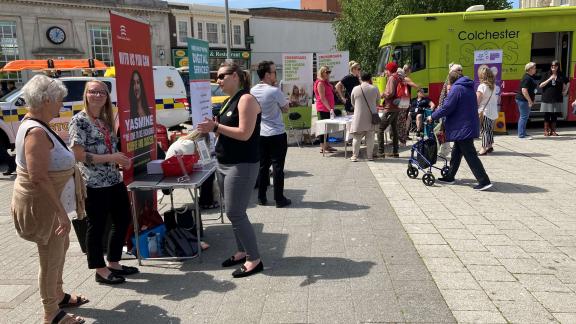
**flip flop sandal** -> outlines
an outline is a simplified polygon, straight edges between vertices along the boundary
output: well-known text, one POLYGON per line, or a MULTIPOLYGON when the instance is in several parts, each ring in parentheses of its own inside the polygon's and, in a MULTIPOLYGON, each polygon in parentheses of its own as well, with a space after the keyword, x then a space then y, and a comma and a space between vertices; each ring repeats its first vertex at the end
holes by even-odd
POLYGON ((86 321, 82 318, 74 316, 76 315, 66 313, 66 312, 61 310, 53 319, 50 323, 53 324, 84 324, 85 322, 86 321))
POLYGON ((60 309, 61 308, 67 308, 76 307, 80 306, 89 302, 89 300, 83 296, 81 295, 77 295, 76 298, 76 302, 71 302, 72 296, 66 293, 65 292, 64 297, 60 303, 58 304, 60 309))

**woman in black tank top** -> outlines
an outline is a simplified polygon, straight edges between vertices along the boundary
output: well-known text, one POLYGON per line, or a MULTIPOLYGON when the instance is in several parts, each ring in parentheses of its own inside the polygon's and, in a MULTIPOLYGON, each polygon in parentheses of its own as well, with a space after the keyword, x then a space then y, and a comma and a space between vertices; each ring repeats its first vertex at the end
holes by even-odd
POLYGON ((232 224, 237 244, 237 252, 222 263, 223 268, 240 264, 244 264, 231 275, 236 278, 249 276, 263 270, 263 265, 258 250, 255 233, 246 213, 246 209, 253 191, 245 189, 254 187, 259 168, 259 144, 261 112, 259 104, 255 98, 249 94, 250 84, 249 75, 233 62, 224 62, 218 71, 217 82, 225 93, 231 95, 217 116, 217 122, 207 118, 202 122, 198 124, 198 130, 203 133, 215 132, 218 137, 216 147, 216 154, 218 162, 217 176, 221 190, 224 194, 226 213, 232 224))

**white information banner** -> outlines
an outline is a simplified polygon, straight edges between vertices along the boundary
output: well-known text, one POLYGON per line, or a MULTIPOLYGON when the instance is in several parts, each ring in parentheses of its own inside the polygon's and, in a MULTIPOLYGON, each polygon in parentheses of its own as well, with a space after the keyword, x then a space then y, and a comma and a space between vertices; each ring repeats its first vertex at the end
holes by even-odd
POLYGON ((349 74, 349 68, 348 64, 349 62, 349 51, 339 51, 341 52, 321 53, 317 53, 317 67, 327 66, 332 70, 331 77, 331 81, 336 81, 340 80, 345 76, 349 74))
POLYGON ((289 100, 290 107, 310 107, 312 104, 313 90, 312 92, 313 78, 313 53, 303 53, 301 54, 283 54, 283 77, 281 90, 289 100))
POLYGON ((212 117, 211 90, 210 81, 200 80, 190 80, 190 103, 193 125, 194 128, 206 118, 211 119, 212 117))
POLYGON ((313 83, 313 53, 304 53, 302 54, 283 54, 283 81, 290 83, 313 83))

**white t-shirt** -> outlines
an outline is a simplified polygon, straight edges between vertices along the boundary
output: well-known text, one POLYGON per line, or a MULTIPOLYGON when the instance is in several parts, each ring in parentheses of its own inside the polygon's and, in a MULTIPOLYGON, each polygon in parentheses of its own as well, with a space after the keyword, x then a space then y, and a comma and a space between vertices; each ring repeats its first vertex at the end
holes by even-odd
POLYGON ((251 88, 251 94, 259 101, 262 111, 260 136, 273 136, 283 134, 285 133, 285 128, 283 120, 281 108, 289 104, 281 90, 278 88, 264 83, 260 83, 251 88))
POLYGON ((496 93, 488 87, 488 85, 481 83, 476 91, 482 93, 481 101, 478 106, 478 111, 479 113, 483 112, 486 117, 492 120, 496 120, 498 117, 498 97, 496 93))

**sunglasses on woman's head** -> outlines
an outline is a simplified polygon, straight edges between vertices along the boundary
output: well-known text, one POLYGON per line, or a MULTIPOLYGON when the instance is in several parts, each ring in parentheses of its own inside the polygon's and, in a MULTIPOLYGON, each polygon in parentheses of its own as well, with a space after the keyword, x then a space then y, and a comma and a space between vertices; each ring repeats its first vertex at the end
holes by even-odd
POLYGON ((227 73, 219 74, 217 77, 218 80, 222 80, 226 77, 224 76, 230 75, 234 72, 229 72, 231 73, 227 73))

